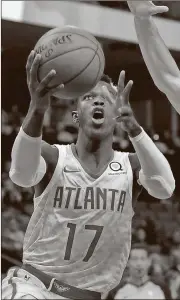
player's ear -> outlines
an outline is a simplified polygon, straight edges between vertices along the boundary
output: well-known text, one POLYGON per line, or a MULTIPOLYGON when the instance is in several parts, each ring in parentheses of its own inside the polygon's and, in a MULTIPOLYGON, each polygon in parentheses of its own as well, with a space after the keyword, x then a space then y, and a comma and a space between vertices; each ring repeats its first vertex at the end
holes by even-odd
POLYGON ((78 122, 79 124, 78 111, 72 111, 72 116, 73 122, 77 124, 78 122))

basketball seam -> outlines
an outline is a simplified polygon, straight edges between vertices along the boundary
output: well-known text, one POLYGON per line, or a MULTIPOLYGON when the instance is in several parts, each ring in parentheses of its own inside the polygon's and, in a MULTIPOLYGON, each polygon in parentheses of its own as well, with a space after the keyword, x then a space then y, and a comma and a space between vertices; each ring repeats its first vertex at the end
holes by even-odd
POLYGON ((97 52, 99 48, 99 45, 98 48, 96 52, 97 55, 99 60, 99 69, 96 77, 94 81, 93 85, 93 87, 96 82, 100 71, 101 66, 100 59, 98 52, 97 52))
MULTIPOLYGON (((91 40, 87 37, 82 34, 76 33, 72 33, 78 35, 85 38, 90 41, 94 44, 97 45, 97 43, 96 43, 92 40, 91 40)), ((69 32, 70 33, 66 32, 59 32, 59 33, 66 34, 73 34, 69 32)), ((58 33, 58 32, 54 33, 46 36, 49 37, 58 33)), ((35 48, 36 46, 37 45, 39 41, 42 41, 40 40, 44 37, 42 36, 37 43, 36 42, 35 48)), ((98 39, 97 42, 99 43, 98 39)))
MULTIPOLYGON (((80 70, 82 71, 77 72, 79 73, 75 75, 71 78, 64 82, 61 82, 65 85, 72 81, 73 80, 81 74, 91 63, 94 59, 95 55, 96 56, 99 46, 97 44, 97 49, 95 50, 91 48, 87 47, 82 47, 84 48, 80 47, 80 48, 69 51, 62 54, 59 56, 66 54, 67 54, 74 51, 81 49, 90 49, 94 51, 94 54, 92 58, 85 67, 82 67, 84 68, 80 70)), ((42 65, 40 66, 42 66, 49 62, 55 58, 56 58, 60 55, 56 55, 58 56, 54 57, 50 60, 49 60, 42 65)), ((50 87, 53 88, 53 87, 54 86, 50 87)))
POLYGON ((95 52, 94 50, 94 55, 88 64, 77 74, 72 78, 65 82, 64 83, 65 85, 72 81, 73 80, 81 74, 82 74, 87 67, 91 64, 95 57, 97 53, 99 47, 98 46, 97 44, 97 48, 95 52))
POLYGON ((70 53, 77 50, 84 49, 90 49, 94 51, 94 52, 98 50, 96 48, 96 50, 90 47, 78 47, 80 48, 76 48, 68 51, 69 52, 64 52, 60 54, 58 54, 52 58, 41 64, 40 67, 44 66, 45 64, 51 61, 60 56, 62 56, 66 54, 70 53))

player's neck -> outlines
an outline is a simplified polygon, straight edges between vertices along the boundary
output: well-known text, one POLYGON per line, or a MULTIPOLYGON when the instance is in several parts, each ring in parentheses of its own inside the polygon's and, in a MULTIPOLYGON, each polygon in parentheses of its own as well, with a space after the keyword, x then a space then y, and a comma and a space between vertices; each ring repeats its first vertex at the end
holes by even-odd
POLYGON ((144 277, 134 277, 130 276, 129 281, 135 285, 140 286, 147 282, 149 280, 149 276, 147 275, 142 276, 144 277))
POLYGON ((94 140, 90 139, 82 133, 82 135, 79 135, 77 140, 76 147, 79 159, 83 161, 91 160, 95 162, 97 166, 98 165, 108 162, 112 159, 114 151, 113 152, 112 145, 112 137, 109 137, 103 140, 94 140))

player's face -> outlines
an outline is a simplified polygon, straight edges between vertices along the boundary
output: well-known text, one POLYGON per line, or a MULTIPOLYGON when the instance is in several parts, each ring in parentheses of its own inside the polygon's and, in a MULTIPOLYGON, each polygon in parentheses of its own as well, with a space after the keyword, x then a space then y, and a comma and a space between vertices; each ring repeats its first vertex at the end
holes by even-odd
POLYGON ((80 98, 78 104, 78 113, 79 125, 88 137, 102 139, 108 136, 113 134, 116 122, 115 122, 114 118, 116 115, 115 94, 116 94, 112 87, 107 83, 103 82, 99 82, 94 89, 93 89, 88 93, 81 97, 80 98), (106 85, 109 91, 114 99, 113 105, 107 98, 104 94, 102 86, 106 85))
POLYGON ((143 249, 132 249, 131 252, 129 260, 129 268, 131 276, 135 278, 141 278, 146 275, 148 274, 148 270, 150 266, 150 259, 149 259, 147 251, 143 249))

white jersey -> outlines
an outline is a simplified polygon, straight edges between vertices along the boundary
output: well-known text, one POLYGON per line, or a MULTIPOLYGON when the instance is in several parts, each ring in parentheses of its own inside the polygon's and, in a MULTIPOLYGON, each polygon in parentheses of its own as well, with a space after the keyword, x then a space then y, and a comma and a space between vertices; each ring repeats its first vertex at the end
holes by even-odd
POLYGON ((114 158, 100 177, 95 179, 85 172, 78 160, 74 155, 71 146, 72 145, 62 146, 55 145, 59 148, 59 157, 57 165, 51 180, 41 195, 34 199, 34 211, 27 229, 24 242, 23 263, 27 263, 51 276, 64 281, 71 285, 81 288, 96 291, 105 294, 119 283, 128 260, 131 243, 131 221, 134 213, 132 207, 132 192, 133 174, 128 155, 128 153, 114 152, 114 158))
POLYGON ((115 299, 160 299, 165 299, 165 296, 163 291, 160 286, 149 280, 143 284, 139 286, 136 286, 136 285, 132 283, 128 283, 128 282, 118 291, 117 292, 114 298, 115 299))

